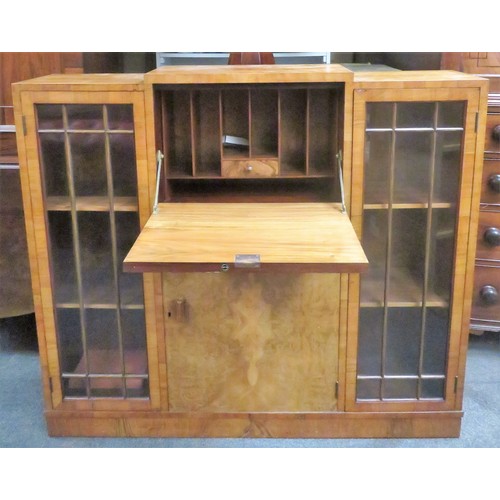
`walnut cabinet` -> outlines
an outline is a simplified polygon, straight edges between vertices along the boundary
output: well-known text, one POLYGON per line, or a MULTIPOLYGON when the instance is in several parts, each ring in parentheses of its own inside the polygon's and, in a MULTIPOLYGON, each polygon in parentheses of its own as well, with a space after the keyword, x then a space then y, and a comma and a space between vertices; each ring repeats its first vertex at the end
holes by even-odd
POLYGON ((17 135, 48 432, 56 436, 441 437, 459 436, 468 329, 472 296, 487 91, 487 80, 456 72, 354 72, 338 65, 163 67, 143 75, 53 75, 14 84, 17 135))

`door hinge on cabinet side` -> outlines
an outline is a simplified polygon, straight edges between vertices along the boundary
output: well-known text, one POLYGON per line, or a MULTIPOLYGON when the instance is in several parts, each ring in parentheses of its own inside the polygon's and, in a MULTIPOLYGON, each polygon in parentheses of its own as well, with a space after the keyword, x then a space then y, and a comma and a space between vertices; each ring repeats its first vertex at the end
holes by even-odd
POLYGON ((478 129, 479 116, 479 112, 476 112, 475 121, 475 125, 474 132, 477 133, 478 129))
POLYGON ((27 134, 26 115, 25 117, 23 114, 22 118, 22 122, 23 134, 25 137, 27 134))
POLYGON ((455 376, 454 385, 454 391, 455 395, 457 393, 458 383, 458 376, 455 376))
POLYGON ((335 399, 338 399, 339 389, 339 383, 338 379, 335 383, 335 399))

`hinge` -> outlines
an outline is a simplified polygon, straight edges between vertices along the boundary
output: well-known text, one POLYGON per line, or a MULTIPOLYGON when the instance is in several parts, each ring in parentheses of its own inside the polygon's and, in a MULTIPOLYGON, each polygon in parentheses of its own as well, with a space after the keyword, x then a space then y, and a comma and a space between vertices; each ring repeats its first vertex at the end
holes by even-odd
POLYGON ((52 395, 53 389, 53 382, 52 377, 49 377, 49 386, 50 392, 52 395))
POLYGON ((335 399, 338 399, 339 387, 339 383, 338 379, 335 383, 335 399))
POLYGON ((27 127, 26 122, 26 118, 23 114, 22 119, 23 135, 26 136, 27 134, 27 127))
POLYGON ((455 395, 457 393, 458 385, 458 376, 455 376, 454 385, 454 391, 455 395))
POLYGON ((477 133, 478 129, 479 113, 480 112, 476 112, 475 121, 475 133, 477 133))

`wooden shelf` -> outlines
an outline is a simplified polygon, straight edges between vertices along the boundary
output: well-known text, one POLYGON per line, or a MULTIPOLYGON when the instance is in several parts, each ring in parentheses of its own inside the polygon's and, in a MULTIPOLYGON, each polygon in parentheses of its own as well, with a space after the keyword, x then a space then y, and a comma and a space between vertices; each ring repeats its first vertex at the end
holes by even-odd
MULTIPOLYGON (((421 307, 424 305, 422 301, 423 293, 422 286, 418 284, 406 270, 401 268, 393 268, 391 275, 391 279, 387 307, 421 307)), ((371 270, 362 277, 360 307, 384 307, 384 277, 382 272, 377 270, 371 270)), ((450 303, 437 294, 429 290, 427 296, 425 307, 449 307, 450 303)))
MULTIPOLYGON (((87 196, 76 198, 76 211, 95 211, 106 212, 110 210, 110 205, 109 198, 105 196, 87 196)), ((137 199, 134 197, 113 197, 113 211, 137 212, 138 208, 137 199)), ((48 211, 71 211, 71 201, 70 197, 60 196, 52 196, 47 198, 46 206, 48 211)))
MULTIPOLYGON (((335 177, 333 173, 325 173, 317 172, 306 174, 297 169, 298 170, 285 172, 271 178, 274 179, 316 179, 333 178, 335 177)), ((254 179, 260 177, 226 177, 216 174, 210 175, 210 174, 191 176, 193 175, 181 174, 172 174, 167 177, 170 180, 205 180, 228 179, 245 181, 249 179, 254 179)))
MULTIPOLYGON (((93 288, 90 296, 85 297, 84 304, 84 309, 117 309, 117 303, 109 299, 114 296, 114 291, 111 286, 100 285, 97 281, 95 288, 93 288)), ((61 309, 79 309, 80 305, 77 296, 76 284, 59 284, 55 301, 55 307, 61 309)), ((120 291, 120 305, 121 309, 132 310, 143 310, 144 306, 142 294, 142 289, 132 286, 127 287, 122 287, 120 291)))
POLYGON ((237 255, 258 255, 260 259, 259 268, 249 268, 254 271, 339 272, 360 272, 367 267, 368 261, 347 215, 342 212, 338 203, 163 203, 159 205, 157 213, 152 215, 124 261, 124 270, 129 272, 194 271, 221 271, 223 264, 233 271, 249 270, 235 265, 237 255))
MULTIPOLYGON (((395 186, 393 194, 393 208, 428 208, 429 193, 425 191, 419 186, 395 186)), ((374 180, 370 179, 364 196, 365 208, 387 208, 389 203, 388 187, 387 182, 385 183, 379 180, 374 180)), ((435 192, 434 200, 432 206, 436 208, 448 208, 456 205, 453 200, 453 196, 449 193, 435 192)))
MULTIPOLYGON (((428 203, 392 203, 392 209, 398 209, 396 210, 405 209, 426 209, 430 207, 428 203)), ((363 205, 363 210, 374 210, 389 209, 389 204, 387 203, 372 203, 363 205)), ((456 205, 452 203, 442 202, 431 203, 431 208, 436 209, 448 208, 452 208, 456 205)))

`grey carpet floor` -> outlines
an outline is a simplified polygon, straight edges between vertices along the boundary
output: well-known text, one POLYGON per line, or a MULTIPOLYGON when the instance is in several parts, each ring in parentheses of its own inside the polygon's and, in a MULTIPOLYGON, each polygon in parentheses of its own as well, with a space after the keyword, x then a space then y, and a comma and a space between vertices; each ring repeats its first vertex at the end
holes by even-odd
POLYGON ((28 316, 0 320, 0 448, 288 448, 485 448, 500 448, 500 333, 485 332, 482 336, 470 336, 464 400, 464 412, 461 437, 449 439, 259 439, 145 438, 52 438, 47 435, 43 413, 39 361, 33 316, 28 316))

